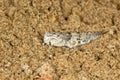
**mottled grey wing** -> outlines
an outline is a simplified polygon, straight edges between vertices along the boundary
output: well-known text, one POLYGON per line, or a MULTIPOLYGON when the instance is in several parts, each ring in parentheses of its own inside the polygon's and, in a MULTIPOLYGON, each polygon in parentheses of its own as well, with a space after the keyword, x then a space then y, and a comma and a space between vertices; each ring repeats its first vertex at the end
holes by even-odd
POLYGON ((71 33, 67 32, 66 33, 62 33, 59 37, 63 39, 64 40, 69 41, 70 40, 72 36, 71 33))

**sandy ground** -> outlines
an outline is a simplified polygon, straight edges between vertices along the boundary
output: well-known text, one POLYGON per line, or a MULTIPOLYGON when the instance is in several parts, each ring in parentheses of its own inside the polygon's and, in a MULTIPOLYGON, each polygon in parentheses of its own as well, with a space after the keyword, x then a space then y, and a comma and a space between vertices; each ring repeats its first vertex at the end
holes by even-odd
POLYGON ((120 80, 120 0, 0 0, 0 80, 120 80), (42 46, 44 33, 49 32, 75 32, 102 31, 104 30, 108 32, 98 39, 88 44, 77 47, 71 49, 66 47, 56 47, 48 45, 42 46))

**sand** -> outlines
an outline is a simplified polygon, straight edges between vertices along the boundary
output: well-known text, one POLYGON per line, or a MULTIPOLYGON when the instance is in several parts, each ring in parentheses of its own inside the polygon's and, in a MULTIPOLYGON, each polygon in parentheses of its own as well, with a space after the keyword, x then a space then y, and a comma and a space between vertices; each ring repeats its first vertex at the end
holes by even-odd
POLYGON ((0 0, 0 80, 120 80, 120 0, 0 0), (98 39, 93 41, 90 43, 77 47, 71 49, 66 47, 57 47, 49 45, 42 45, 43 41, 43 37, 46 32, 87 32, 90 31, 92 32, 97 31, 107 31, 107 33, 103 35, 98 39))

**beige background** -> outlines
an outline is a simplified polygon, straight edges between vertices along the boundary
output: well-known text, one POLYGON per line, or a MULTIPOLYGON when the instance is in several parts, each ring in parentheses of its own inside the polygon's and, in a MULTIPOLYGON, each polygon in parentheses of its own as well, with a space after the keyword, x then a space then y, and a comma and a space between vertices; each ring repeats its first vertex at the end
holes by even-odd
POLYGON ((0 80, 40 80, 40 77, 48 73, 52 78, 52 80, 120 80, 120 0, 0 0, 0 80), (43 46, 43 36, 45 32, 58 32, 58 31, 62 32, 67 31, 72 32, 105 31, 109 31, 98 39, 88 44, 78 47, 71 49, 64 47, 56 47, 48 45, 43 46))

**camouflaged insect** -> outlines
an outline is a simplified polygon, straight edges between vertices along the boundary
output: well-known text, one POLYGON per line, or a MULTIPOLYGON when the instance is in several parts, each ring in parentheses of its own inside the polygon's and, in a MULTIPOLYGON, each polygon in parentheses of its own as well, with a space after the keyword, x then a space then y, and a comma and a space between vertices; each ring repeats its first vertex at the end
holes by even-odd
POLYGON ((89 42, 98 38, 103 34, 100 32, 85 32, 87 33, 83 32, 82 33, 80 32, 71 32, 73 33, 69 32, 53 32, 51 33, 45 33, 44 38, 44 44, 46 44, 56 46, 65 46, 71 48, 76 46, 80 46, 84 44, 89 43, 89 42))

